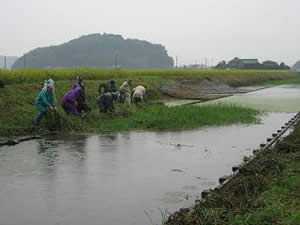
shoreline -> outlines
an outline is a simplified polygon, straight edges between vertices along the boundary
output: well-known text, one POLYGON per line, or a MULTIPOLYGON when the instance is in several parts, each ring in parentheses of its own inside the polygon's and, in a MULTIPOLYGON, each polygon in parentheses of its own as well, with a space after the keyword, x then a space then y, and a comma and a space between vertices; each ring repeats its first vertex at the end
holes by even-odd
MULTIPOLYGON (((116 104, 116 112, 109 114, 99 114, 96 102, 98 94, 98 84, 108 77, 107 76, 115 73, 116 71, 88 70, 18 70, 16 71, 0 71, 0 78, 12 76, 11 81, 15 78, 16 83, 6 85, 6 87, 0 90, 0 125, 1 123, 0 137, 18 136, 22 135, 46 133, 57 130, 50 127, 56 122, 51 120, 53 116, 49 113, 47 122, 43 121, 40 129, 35 129, 31 123, 37 112, 34 106, 34 102, 39 90, 41 84, 35 81, 37 78, 42 79, 43 76, 51 76, 52 73, 59 78, 56 84, 56 92, 57 105, 59 105, 64 94, 72 87, 74 81, 72 80, 73 74, 83 71, 89 72, 94 74, 88 75, 85 81, 87 100, 93 110, 84 121, 72 116, 66 116, 60 106, 58 106, 58 110, 61 120, 58 126, 59 130, 65 132, 105 134, 138 130, 151 131, 166 131, 192 129, 203 126, 212 125, 220 125, 224 119, 224 124, 244 122, 248 119, 230 119, 226 122, 226 117, 220 118, 220 115, 227 111, 227 109, 219 110, 217 114, 212 112, 204 111, 194 111, 186 105, 184 109, 191 112, 188 114, 180 114, 176 108, 170 109, 162 105, 162 100, 172 97, 162 90, 160 86, 168 82, 177 84, 167 87, 176 89, 178 84, 185 85, 185 91, 190 89, 196 91, 201 98, 201 102, 213 100, 220 97, 225 90, 230 90, 234 92, 238 89, 231 85, 235 83, 260 85, 271 80, 273 84, 266 84, 267 86, 274 85, 286 82, 300 82, 294 74, 286 71, 204 71, 176 71, 172 70, 160 71, 117 71, 119 73, 117 81, 118 86, 123 82, 125 77, 131 73, 133 73, 130 78, 133 80, 133 87, 144 82, 149 87, 146 92, 146 102, 145 107, 137 107, 133 105, 128 109, 121 104, 116 104), (217 117, 216 122, 209 118, 199 122, 196 116, 206 114, 214 113, 212 116, 217 117), (216 90, 213 88, 220 88, 220 95, 210 95, 211 90, 216 90), (178 120, 185 116, 188 118, 180 125, 175 126, 178 120), (29 80, 33 78, 31 83, 20 84, 19 81, 24 79, 29 80), (169 116, 165 116, 163 121, 159 119, 163 113, 169 113, 169 116), (127 74, 123 79, 118 78, 123 74, 127 74), (209 85, 210 89, 206 90, 204 85, 209 85), (196 125, 191 117, 198 121, 196 125), (169 123, 161 126, 160 123, 169 123), (97 78, 101 80, 89 80, 97 78), (191 79, 191 75, 196 76, 191 79), (173 120, 169 119, 172 115, 173 120), (40 76, 36 75, 41 72, 40 76), (65 77, 61 76, 65 73, 65 77)), ((238 107, 241 114, 246 112, 245 108, 238 107)), ((189 96, 189 92, 187 91, 184 96, 189 96)), ((234 115, 238 117, 239 113, 234 115)))
POLYGON ((253 159, 247 162, 242 166, 233 167, 233 170, 240 171, 232 176, 224 176, 219 179, 221 186, 213 190, 205 191, 202 194, 203 199, 196 201, 193 207, 180 209, 174 213, 165 221, 164 225, 169 225, 216 224, 214 225, 233 224, 257 225, 264 224, 280 224, 284 221, 289 221, 288 225, 297 224, 300 220, 300 199, 295 199, 292 196, 300 194, 300 169, 299 165, 300 155, 300 131, 299 112, 297 118, 292 120, 287 126, 293 126, 294 130, 287 136, 269 148, 265 148, 259 151, 255 149, 253 159), (278 202, 279 194, 284 200, 280 206, 281 216, 269 215, 271 208, 275 210, 278 206, 278 202), (292 210, 296 214, 289 214, 292 210), (292 208, 296 203, 296 209, 292 208), (292 185, 289 189, 287 185, 292 185))

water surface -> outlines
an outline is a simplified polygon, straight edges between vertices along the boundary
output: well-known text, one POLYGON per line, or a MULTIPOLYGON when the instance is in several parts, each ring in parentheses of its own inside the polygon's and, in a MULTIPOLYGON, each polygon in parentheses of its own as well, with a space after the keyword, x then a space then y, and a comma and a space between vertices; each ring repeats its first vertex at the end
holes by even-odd
POLYGON ((252 155, 252 150, 257 148, 299 110, 299 97, 300 92, 298 87, 278 87, 270 89, 263 90, 256 94, 250 93, 244 96, 228 98, 245 105, 261 108, 262 104, 257 103, 255 99, 264 98, 261 102, 268 103, 268 111, 278 111, 263 114, 260 124, 244 125, 240 124, 218 127, 205 127, 197 130, 177 132, 133 132, 111 136, 81 136, 49 137, 42 140, 26 142, 16 146, 0 148, 0 225, 99 225, 118 225, 159 224, 166 209, 171 212, 181 207, 191 206, 194 200, 200 198, 201 190, 217 187, 217 180, 221 176, 230 174, 232 166, 240 164, 244 156, 252 155))
POLYGON ((16 225, 65 224, 75 225, 92 224, 114 225, 150 224, 145 212, 150 216, 154 223, 158 224, 161 220, 160 209, 172 211, 181 207, 190 206, 194 200, 198 198, 202 190, 215 187, 219 177, 230 173, 232 166, 239 164, 244 156, 252 154, 252 150, 256 148, 275 130, 288 120, 293 115, 276 113, 262 117, 262 123, 248 126, 242 125, 236 125, 224 127, 209 127, 194 131, 160 133, 146 132, 134 132, 112 136, 75 136, 52 139, 26 142, 16 146, 0 148, 0 211, 1 225, 12 224, 16 225))
POLYGON ((233 96, 225 98, 219 99, 205 103, 199 103, 202 104, 234 104, 254 108, 260 110, 271 112, 296 112, 300 110, 300 85, 282 85, 257 91, 244 94, 240 94, 233 96))

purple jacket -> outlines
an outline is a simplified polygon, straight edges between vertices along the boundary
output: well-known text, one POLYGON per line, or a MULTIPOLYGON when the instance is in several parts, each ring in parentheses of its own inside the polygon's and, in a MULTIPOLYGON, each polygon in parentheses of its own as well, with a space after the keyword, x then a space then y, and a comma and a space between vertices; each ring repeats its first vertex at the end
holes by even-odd
POLYGON ((63 99, 63 103, 66 102, 72 102, 76 101, 78 97, 79 97, 82 92, 82 88, 80 86, 76 86, 75 88, 66 93, 63 99))

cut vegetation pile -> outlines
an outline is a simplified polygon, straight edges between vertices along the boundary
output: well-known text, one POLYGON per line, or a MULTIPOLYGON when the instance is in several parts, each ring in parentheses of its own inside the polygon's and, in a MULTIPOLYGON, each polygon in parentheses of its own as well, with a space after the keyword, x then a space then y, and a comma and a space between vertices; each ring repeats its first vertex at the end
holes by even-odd
POLYGON ((239 89, 235 88, 232 87, 212 77, 212 78, 206 77, 208 78, 193 80, 194 79, 186 80, 178 80, 166 83, 167 84, 162 84, 160 88, 164 93, 172 97, 178 98, 181 99, 201 99, 206 98, 206 95, 228 95, 232 94, 239 93, 239 89))
POLYGON ((168 221, 165 222, 166 225, 206 225, 210 224, 217 225, 242 225, 276 225, 274 224, 296 225, 300 225, 300 124, 298 124, 292 134, 272 149, 266 150, 258 154, 256 158, 248 165, 241 170, 239 174, 235 177, 219 191, 212 192, 207 200, 203 201, 197 201, 194 207, 190 209, 182 209, 169 217, 168 221))

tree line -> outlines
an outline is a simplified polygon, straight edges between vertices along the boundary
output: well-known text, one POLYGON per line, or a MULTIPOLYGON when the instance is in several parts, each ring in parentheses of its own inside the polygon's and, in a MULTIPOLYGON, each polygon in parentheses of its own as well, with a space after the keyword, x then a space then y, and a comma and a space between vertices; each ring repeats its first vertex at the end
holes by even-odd
POLYGON ((41 48, 38 48, 27 53, 16 61, 12 68, 14 69, 29 68, 45 68, 49 69, 54 68, 108 68, 143 69, 149 69, 153 68, 158 69, 166 69, 173 68, 173 59, 169 56, 165 47, 159 44, 153 44, 146 41, 134 39, 124 39, 121 35, 105 34, 90 34, 70 41, 61 45, 41 48))

